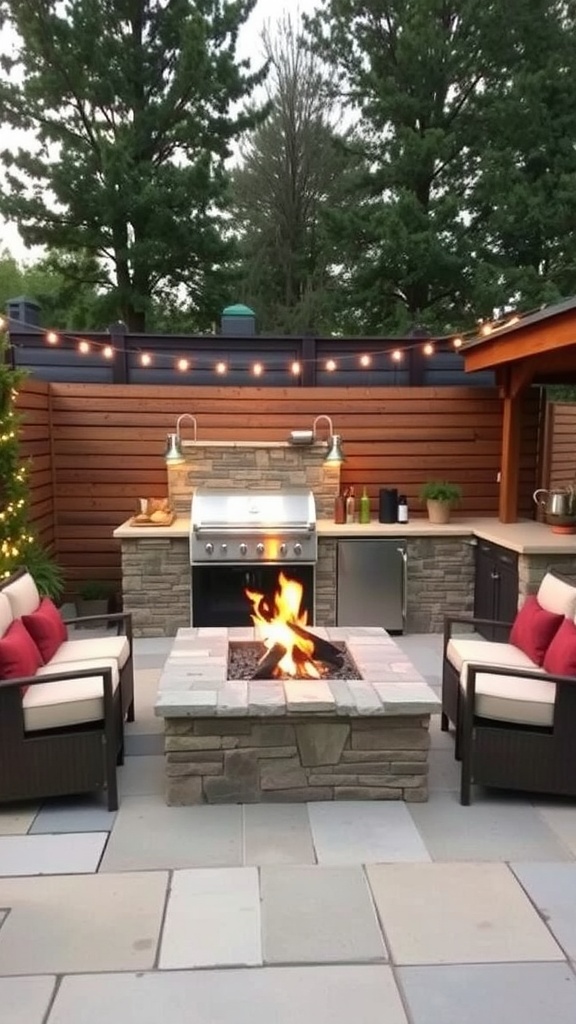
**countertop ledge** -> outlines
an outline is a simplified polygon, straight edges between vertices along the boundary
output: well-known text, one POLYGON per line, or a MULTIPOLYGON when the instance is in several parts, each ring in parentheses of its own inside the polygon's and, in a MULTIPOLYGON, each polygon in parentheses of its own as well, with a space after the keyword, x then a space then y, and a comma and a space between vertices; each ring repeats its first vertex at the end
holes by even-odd
MULTIPOLYGON (((407 524, 384 524, 373 521, 368 524, 336 524, 330 520, 317 520, 318 537, 343 538, 376 538, 399 537, 408 539, 418 537, 476 537, 505 547, 520 554, 576 555, 576 535, 553 534, 547 525, 529 520, 524 520, 511 524, 505 524, 494 518, 454 518, 446 525, 430 524, 426 518, 414 518, 407 524)), ((186 517, 178 517, 170 527, 132 527, 129 519, 113 531, 113 537, 121 541, 145 539, 157 540, 189 538, 190 520, 186 517)))

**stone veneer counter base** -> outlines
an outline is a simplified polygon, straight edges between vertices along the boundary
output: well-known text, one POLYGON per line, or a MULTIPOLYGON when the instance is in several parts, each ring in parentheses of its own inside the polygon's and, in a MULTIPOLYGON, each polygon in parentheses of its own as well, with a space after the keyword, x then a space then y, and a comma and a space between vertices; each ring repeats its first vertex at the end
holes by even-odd
POLYGON ((256 629, 207 627, 179 629, 161 677, 155 711, 165 719, 166 800, 169 805, 346 799, 400 799, 416 803, 427 800, 427 784, 430 714, 440 712, 438 698, 406 656, 382 628, 314 628, 314 634, 334 642, 344 642, 363 679, 359 680, 227 680, 229 643, 259 640, 256 629))

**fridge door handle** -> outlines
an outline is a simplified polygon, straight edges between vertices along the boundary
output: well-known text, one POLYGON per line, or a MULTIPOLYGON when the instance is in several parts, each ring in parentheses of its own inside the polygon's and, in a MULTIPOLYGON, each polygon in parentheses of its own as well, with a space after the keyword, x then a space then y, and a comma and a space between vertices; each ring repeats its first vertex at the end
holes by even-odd
POLYGON ((402 616, 403 626, 405 626, 407 613, 407 563, 408 559, 406 547, 397 547, 397 550, 401 557, 403 562, 402 594, 402 616))

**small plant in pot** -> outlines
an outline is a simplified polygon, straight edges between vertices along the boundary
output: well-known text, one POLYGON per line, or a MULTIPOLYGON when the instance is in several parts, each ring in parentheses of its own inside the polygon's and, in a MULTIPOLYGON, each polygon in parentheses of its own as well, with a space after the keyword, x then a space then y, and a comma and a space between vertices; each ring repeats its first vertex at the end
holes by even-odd
POLYGON ((446 481, 433 480, 426 483, 422 488, 420 494, 421 501, 427 505, 429 521, 436 524, 444 524, 449 521, 452 508, 459 503, 462 493, 460 486, 446 481))
POLYGON ((114 585, 106 581, 95 580, 93 581, 88 581, 81 585, 76 603, 77 613, 79 617, 107 614, 110 609, 110 605, 114 592, 114 585))

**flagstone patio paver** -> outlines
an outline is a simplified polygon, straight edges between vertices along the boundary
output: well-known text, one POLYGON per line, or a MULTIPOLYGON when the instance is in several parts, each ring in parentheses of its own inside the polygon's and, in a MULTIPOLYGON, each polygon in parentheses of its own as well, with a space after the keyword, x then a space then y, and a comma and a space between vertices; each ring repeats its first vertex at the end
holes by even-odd
POLYGON ((394 962, 399 965, 478 963, 514 961, 554 961, 563 959, 563 953, 506 864, 453 863, 430 864, 372 864, 367 866, 367 875, 394 962))
POLYGON ((283 864, 314 864, 316 860, 307 808, 304 804, 288 804, 279 805, 271 804, 253 804, 244 806, 244 863, 250 865, 283 864))
POLYGON ((269 866, 261 869, 262 914, 264 961, 271 964, 379 962, 387 960, 387 954, 364 873, 360 867, 269 866))
POLYGON ((108 832, 84 832, 43 835, 28 835, 0 836, 0 876, 11 877, 26 875, 49 874, 53 875, 92 872, 96 871, 108 836, 108 832))
POLYGON ((319 864, 333 865, 356 864, 387 861, 428 861, 430 857, 405 804, 396 802, 386 802, 345 801, 336 803, 325 802, 309 805, 308 811, 319 864))
POLYGON ((168 972, 68 977, 63 979, 48 1024, 100 1024, 117 1020, 120 1007, 122 1024, 157 1024, 160 1020, 174 1024, 320 1024, 349 1024, 352 1020, 366 1024, 408 1024, 391 969, 385 966, 339 966, 333 966, 168 972))
POLYGON ((167 893, 168 876, 166 872, 135 872, 130 874, 57 876, 0 879, 0 906, 10 908, 10 912, 0 931, 0 976, 27 974, 57 974, 93 971, 125 970, 130 971, 151 969, 155 962, 158 940, 167 893))
POLYGON ((175 969, 211 966, 253 966, 262 964, 262 952, 258 872, 255 867, 209 868, 175 872, 172 878, 161 945, 159 964, 161 969, 175 969))
POLYGON ((46 1012, 56 984, 56 978, 51 976, 37 977, 25 977, 16 977, 0 978, 0 1019, 7 1024, 43 1024, 46 1012))

